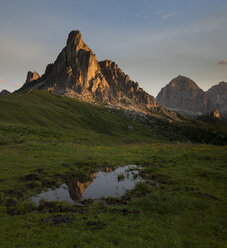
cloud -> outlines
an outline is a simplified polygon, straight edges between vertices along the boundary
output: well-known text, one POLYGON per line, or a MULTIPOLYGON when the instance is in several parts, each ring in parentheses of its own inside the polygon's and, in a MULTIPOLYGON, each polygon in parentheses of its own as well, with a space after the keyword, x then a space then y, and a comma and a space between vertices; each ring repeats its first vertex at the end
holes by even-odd
POLYGON ((174 12, 170 12, 165 14, 161 17, 164 19, 167 19, 171 17, 176 15, 176 13, 174 12))
POLYGON ((227 65, 227 59, 221 59, 218 63, 218 65, 227 65))
POLYGON ((0 83, 3 83, 4 81, 4 79, 0 78, 0 83))
POLYGON ((18 83, 13 83, 13 86, 18 87, 21 85, 18 83))

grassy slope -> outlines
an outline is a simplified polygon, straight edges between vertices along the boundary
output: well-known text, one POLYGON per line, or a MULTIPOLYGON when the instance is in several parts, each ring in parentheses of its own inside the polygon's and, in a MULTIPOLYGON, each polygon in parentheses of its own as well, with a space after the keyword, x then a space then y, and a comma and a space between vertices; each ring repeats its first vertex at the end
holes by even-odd
POLYGON ((146 126, 135 123, 125 116, 113 114, 106 109, 82 103, 66 98, 52 96, 44 92, 36 92, 26 96, 8 96, 0 98, 0 236, 0 247, 161 247, 202 247, 226 247, 226 186, 227 172, 226 168, 227 154, 226 146, 222 146, 182 144, 172 144, 163 141, 159 142, 153 137, 152 126, 146 126), (46 181, 56 186, 62 183, 62 176, 68 173, 83 176, 101 167, 130 164, 135 163, 143 165, 142 174, 145 178, 152 179, 159 182, 159 186, 143 184, 138 185, 132 194, 132 198, 127 205, 110 205, 103 207, 96 203, 92 204, 90 208, 83 211, 68 211, 71 207, 66 204, 58 203, 46 210, 40 211, 31 208, 31 204, 28 200, 31 195, 46 187, 46 181), (71 216, 73 223, 54 225, 44 223, 43 218, 59 213, 71 216), (23 176, 43 168, 35 180, 27 181, 23 180, 23 176), (103 228, 94 230, 86 223, 90 221, 106 224, 103 228), (125 208, 129 210, 140 210, 139 214, 122 214, 121 210, 125 208), (11 215, 7 214, 17 211, 18 215, 11 215), (65 162, 69 167, 61 166, 65 162), (132 130, 127 126, 134 126, 132 130))
POLYGON ((64 97, 58 97, 45 92, 40 92, 36 92, 22 97, 12 95, 0 98, 1 109, 0 110, 0 123, 3 124, 24 125, 28 126, 50 128, 51 130, 62 129, 66 132, 72 132, 76 135, 81 138, 86 135, 98 135, 121 136, 128 128, 129 120, 127 119, 113 114, 104 108, 98 107, 88 104, 83 103, 64 97))

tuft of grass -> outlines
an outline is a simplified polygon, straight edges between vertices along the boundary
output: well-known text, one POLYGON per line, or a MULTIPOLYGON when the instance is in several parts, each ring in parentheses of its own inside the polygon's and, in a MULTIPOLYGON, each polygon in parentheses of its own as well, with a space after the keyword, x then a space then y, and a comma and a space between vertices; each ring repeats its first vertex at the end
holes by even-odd
POLYGON ((118 177, 118 181, 120 181, 124 180, 125 176, 125 175, 121 173, 120 175, 119 173, 117 179, 118 177))

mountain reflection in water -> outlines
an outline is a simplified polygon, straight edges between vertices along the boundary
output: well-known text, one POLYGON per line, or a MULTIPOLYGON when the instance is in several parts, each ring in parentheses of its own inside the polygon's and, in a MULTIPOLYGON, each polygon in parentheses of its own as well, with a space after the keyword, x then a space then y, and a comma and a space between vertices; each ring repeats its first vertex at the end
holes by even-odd
POLYGON ((94 173, 90 176, 90 180, 89 180, 85 182, 80 182, 75 179, 72 179, 67 183, 69 194, 72 200, 76 201, 77 200, 81 200, 83 195, 84 190, 91 184, 96 177, 98 173, 97 171, 96 173, 94 173))
POLYGON ((32 199, 37 205, 41 199, 52 201, 58 200, 65 201, 72 203, 88 199, 99 199, 103 197, 118 197, 123 195, 127 190, 131 190, 135 187, 136 183, 142 180, 140 176, 138 176, 138 167, 135 165, 128 165, 123 167, 119 167, 115 169, 107 168, 103 171, 96 172, 90 175, 89 179, 86 181, 80 181, 75 178, 73 178, 62 184, 59 188, 55 189, 49 189, 46 191, 44 191, 37 195, 32 197, 32 199), (120 175, 121 180, 117 180, 120 175))

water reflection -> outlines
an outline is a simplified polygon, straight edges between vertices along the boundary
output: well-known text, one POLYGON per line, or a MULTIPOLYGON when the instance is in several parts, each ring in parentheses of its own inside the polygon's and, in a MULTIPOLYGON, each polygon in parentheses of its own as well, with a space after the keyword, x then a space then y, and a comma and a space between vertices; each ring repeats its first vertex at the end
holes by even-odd
POLYGON ((126 190, 130 190, 134 188, 137 182, 141 181, 141 179, 138 175, 138 167, 135 165, 127 165, 129 166, 120 167, 115 170, 111 168, 106 168, 105 171, 101 171, 91 174, 88 181, 81 182, 74 178, 63 184, 58 188, 54 190, 50 189, 37 195, 31 198, 37 205, 41 199, 50 200, 48 201, 61 200, 66 201, 72 203, 83 200, 88 199, 99 199, 102 197, 117 197, 121 196, 125 194, 126 190), (121 180, 118 178, 121 177, 121 180))
POLYGON ((83 194, 85 190, 93 181, 96 177, 98 173, 97 171, 96 173, 95 173, 91 175, 89 180, 85 182, 80 182, 76 180, 78 179, 72 179, 67 183, 69 194, 72 200, 76 201, 77 200, 81 200, 83 198, 83 194))

